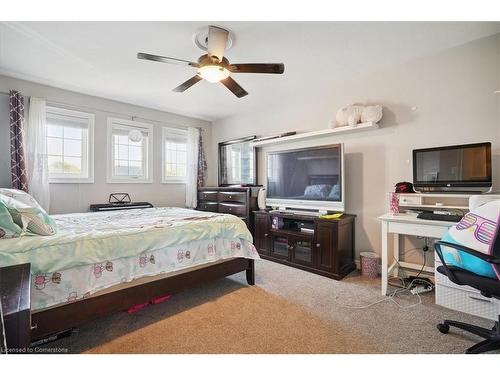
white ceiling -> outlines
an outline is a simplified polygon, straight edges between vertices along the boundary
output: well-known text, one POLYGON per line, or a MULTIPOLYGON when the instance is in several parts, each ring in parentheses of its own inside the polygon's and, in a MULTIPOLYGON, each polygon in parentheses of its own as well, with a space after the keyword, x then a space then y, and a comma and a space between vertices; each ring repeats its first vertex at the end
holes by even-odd
POLYGON ((196 73, 194 68, 136 60, 137 51, 194 60, 204 53, 192 43, 193 33, 211 22, 2 22, 0 26, 0 74, 11 76, 92 95, 204 119, 211 121, 249 111, 258 111, 288 97, 300 95, 316 96, 321 100, 323 90, 331 90, 336 82, 389 67, 500 32, 500 23, 477 22, 457 23, 402 22, 398 23, 364 22, 231 22, 215 23, 231 30, 236 37, 233 46, 225 55, 232 62, 283 62, 286 66, 284 75, 238 74, 232 75, 250 94, 239 100, 223 86, 202 81, 183 93, 173 93, 172 89, 196 73))

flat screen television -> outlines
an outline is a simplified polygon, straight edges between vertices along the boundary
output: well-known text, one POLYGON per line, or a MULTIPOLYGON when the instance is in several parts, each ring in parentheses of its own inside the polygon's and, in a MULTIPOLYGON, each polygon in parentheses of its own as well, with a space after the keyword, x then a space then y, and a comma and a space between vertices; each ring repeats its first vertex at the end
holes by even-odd
POLYGON ((438 191, 461 192, 486 191, 490 190, 492 186, 491 147, 491 142, 430 148, 413 150, 413 182, 416 189, 422 191, 438 191))
POLYGON ((267 152, 267 193, 266 204, 271 207, 288 208, 295 208, 307 210, 330 211, 344 211, 345 194, 344 183, 344 157, 342 144, 335 144, 326 146, 273 152, 267 152))

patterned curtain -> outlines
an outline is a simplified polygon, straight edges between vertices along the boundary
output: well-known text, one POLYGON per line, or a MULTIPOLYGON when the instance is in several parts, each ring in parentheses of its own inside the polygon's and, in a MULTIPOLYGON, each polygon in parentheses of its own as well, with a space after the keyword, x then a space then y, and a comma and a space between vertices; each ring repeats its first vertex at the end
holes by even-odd
POLYGON ((199 141, 198 146, 199 150, 198 155, 198 170, 197 183, 198 187, 200 187, 204 186, 206 178, 207 172, 207 164, 203 146, 202 131, 204 130, 200 129, 199 136, 199 141))
POLYGON ((28 192, 28 180, 25 162, 23 141, 24 135, 24 98, 18 91, 10 90, 9 92, 10 102, 10 136, 11 158, 11 166, 12 188, 19 189, 28 192))

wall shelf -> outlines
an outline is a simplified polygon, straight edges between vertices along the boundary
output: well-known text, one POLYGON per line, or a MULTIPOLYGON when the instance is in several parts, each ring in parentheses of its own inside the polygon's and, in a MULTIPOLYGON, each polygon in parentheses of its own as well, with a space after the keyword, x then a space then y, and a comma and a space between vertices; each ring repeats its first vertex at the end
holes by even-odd
POLYGON ((364 123, 361 123, 356 126, 346 126, 335 128, 331 128, 323 130, 301 133, 295 135, 276 138, 259 141, 256 141, 250 144, 254 147, 260 147, 268 145, 297 141, 318 137, 340 135, 364 131, 368 130, 379 129, 379 124, 372 122, 368 122, 364 123))

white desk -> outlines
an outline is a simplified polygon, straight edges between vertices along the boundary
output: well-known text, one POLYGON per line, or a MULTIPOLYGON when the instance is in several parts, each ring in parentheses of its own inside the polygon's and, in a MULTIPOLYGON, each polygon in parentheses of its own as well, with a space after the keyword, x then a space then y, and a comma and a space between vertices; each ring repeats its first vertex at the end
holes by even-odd
MULTIPOLYGON (((379 217, 382 223, 382 262, 381 266, 382 282, 381 290, 382 294, 386 296, 389 276, 392 272, 396 277, 398 274, 398 267, 401 266, 405 268, 416 269, 420 270, 422 266, 406 262, 399 261, 399 253, 400 235, 406 235, 427 237, 434 238, 441 238, 450 229, 448 228, 457 223, 451 222, 417 219, 415 214, 405 214, 393 215, 389 213, 379 217), (389 243, 391 234, 393 234, 394 248, 394 261, 389 267, 389 243)), ((434 273, 434 267, 424 267, 424 271, 434 273)))

